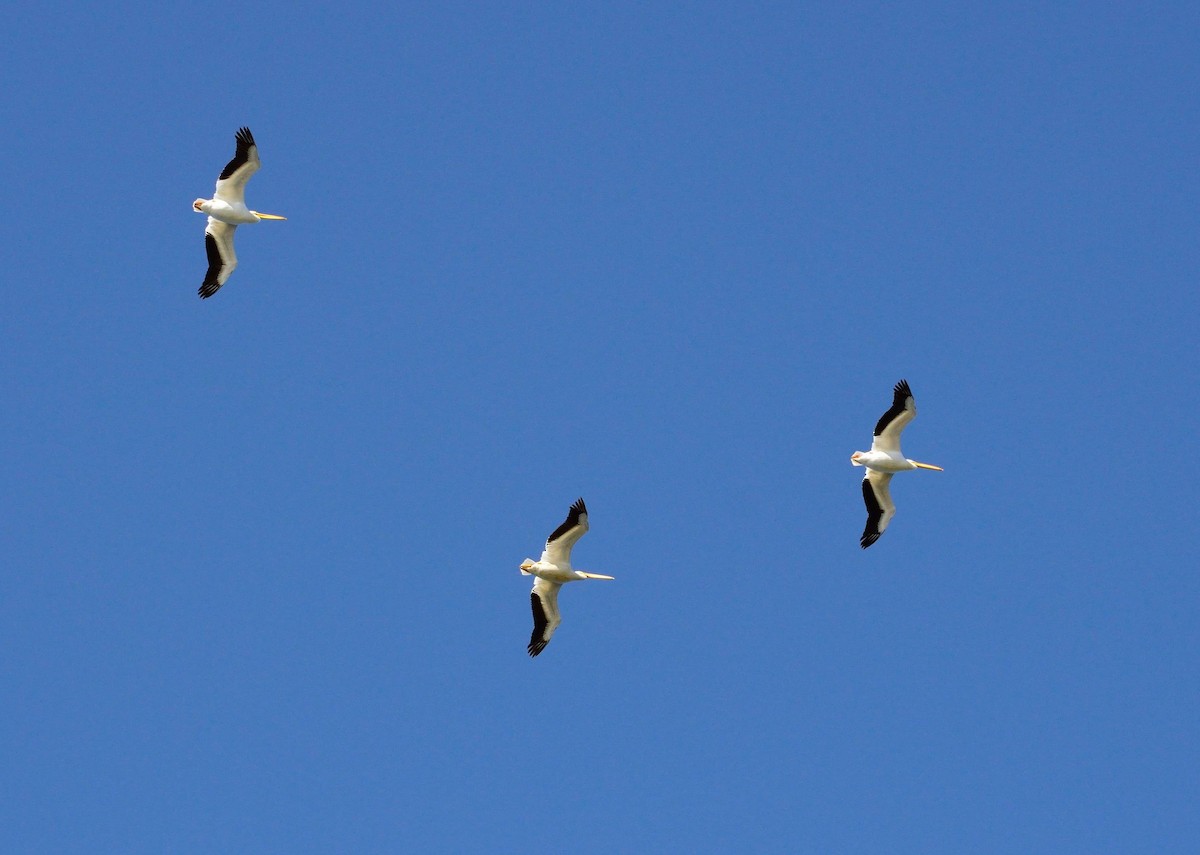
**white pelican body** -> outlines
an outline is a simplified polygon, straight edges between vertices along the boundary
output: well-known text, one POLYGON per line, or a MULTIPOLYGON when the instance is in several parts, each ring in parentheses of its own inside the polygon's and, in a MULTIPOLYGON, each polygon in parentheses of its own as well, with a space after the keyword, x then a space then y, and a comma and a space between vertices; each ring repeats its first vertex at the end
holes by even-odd
POLYGON ((235 204, 221 198, 215 198, 211 200, 198 200, 194 206, 196 210, 209 215, 210 221, 216 220, 229 225, 237 225, 261 222, 262 217, 249 209, 240 201, 235 204))
POLYGON ((895 513, 895 507, 890 494, 890 481, 896 472, 913 470, 918 468, 943 471, 941 467, 905 458, 900 452, 900 434, 916 415, 915 403, 907 380, 902 380, 894 386, 893 406, 879 419, 875 428, 871 451, 856 451, 851 455, 852 465, 868 469, 861 485, 868 514, 866 526, 860 540, 861 547, 865 549, 877 541, 887 527, 895 513))
POLYGON ((567 582, 589 579, 611 580, 615 577, 574 570, 570 563, 570 554, 573 546, 589 529, 587 510, 581 497, 570 508, 567 518, 548 538, 541 558, 537 561, 527 558, 520 565, 521 574, 537 576, 531 592, 531 601, 534 623, 533 632, 527 649, 531 657, 535 657, 545 648, 561 620, 557 602, 559 588, 567 582))
POLYGON ((235 135, 237 145, 234 158, 225 166, 217 181, 213 200, 198 199, 193 202, 193 210, 209 215, 206 230, 206 247, 209 267, 199 291, 201 298, 210 297, 226 282, 238 264, 233 242, 233 232, 238 225, 260 222, 265 219, 283 221, 284 217, 249 210, 244 201, 245 187, 249 179, 260 167, 261 163, 256 144, 248 128, 242 127, 235 135))

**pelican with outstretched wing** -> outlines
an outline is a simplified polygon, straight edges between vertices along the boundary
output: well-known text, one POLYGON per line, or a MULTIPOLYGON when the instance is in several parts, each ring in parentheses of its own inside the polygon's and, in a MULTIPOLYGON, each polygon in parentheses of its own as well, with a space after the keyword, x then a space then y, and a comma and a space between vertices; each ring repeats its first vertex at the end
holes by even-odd
POLYGON ((260 167, 261 163, 256 143, 249 129, 243 126, 236 132, 236 152, 217 179, 214 196, 211 200, 196 199, 193 204, 193 210, 209 215, 205 232, 208 269, 198 293, 202 299, 211 297, 228 279, 238 264, 233 242, 234 231, 239 224, 257 223, 262 220, 285 220, 282 216, 251 211, 245 206, 244 195, 247 182, 260 167))
POLYGON ((614 580, 612 576, 590 573, 572 569, 570 559, 572 547, 589 530, 588 515, 584 502, 581 498, 571 505, 567 518, 548 538, 541 558, 537 561, 527 558, 520 565, 521 574, 537 576, 531 592, 531 602, 534 626, 527 650, 531 657, 536 657, 545 648, 561 621, 557 602, 559 590, 564 583, 586 579, 614 580))
POLYGON ((860 539, 860 546, 865 549, 876 542, 886 529, 895 513, 895 507, 890 494, 890 482, 896 472, 923 469, 943 471, 941 467, 904 458, 900 450, 900 437, 903 430, 916 416, 915 402, 906 379, 895 385, 892 407, 879 419, 875 428, 871 450, 867 452, 855 451, 850 458, 853 465, 865 467, 867 471, 862 482, 862 489, 868 516, 866 526, 860 539))

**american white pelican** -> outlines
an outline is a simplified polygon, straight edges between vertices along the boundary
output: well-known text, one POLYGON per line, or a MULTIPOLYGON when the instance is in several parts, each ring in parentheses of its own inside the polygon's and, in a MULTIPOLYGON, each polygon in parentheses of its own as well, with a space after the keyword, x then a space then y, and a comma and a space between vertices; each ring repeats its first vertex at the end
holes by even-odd
POLYGON ((886 529, 895 513, 895 506, 890 495, 890 481, 896 472, 920 469, 944 471, 941 467, 904 458, 900 450, 900 434, 916 415, 915 403, 907 380, 902 380, 895 385, 892 407, 879 419, 875 428, 871 450, 867 452, 855 451, 850 458, 853 465, 866 467, 867 471, 861 485, 868 515, 866 526, 860 540, 861 547, 865 549, 877 541, 886 529))
POLYGON ((536 657, 545 648, 561 621, 557 600, 560 587, 567 582, 585 579, 611 580, 615 577, 574 570, 570 564, 570 554, 573 546, 589 529, 587 510, 581 497, 571 506, 566 519, 548 538, 541 558, 537 561, 527 558, 520 565, 521 574, 537 576, 531 592, 531 599, 534 627, 527 649, 531 657, 536 657))
POLYGON ((202 299, 210 297, 227 281, 238 264, 233 242, 234 231, 239 224, 256 223, 262 220, 285 220, 285 217, 252 211, 247 208, 244 201, 245 186, 250 178, 260 167, 261 163, 256 144, 249 128, 243 127, 236 132, 236 154, 223 170, 217 180, 213 200, 196 199, 193 204, 193 210, 209 215, 205 231, 207 256, 209 267, 198 293, 202 299))

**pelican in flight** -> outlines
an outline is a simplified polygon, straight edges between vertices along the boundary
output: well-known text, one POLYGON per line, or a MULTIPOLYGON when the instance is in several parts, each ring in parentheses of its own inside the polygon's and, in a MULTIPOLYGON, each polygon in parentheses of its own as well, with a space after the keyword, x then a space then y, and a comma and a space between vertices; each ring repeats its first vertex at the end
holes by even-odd
POLYGON ((570 554, 573 546, 589 529, 587 510, 583 500, 579 498, 571 507, 565 521, 550 534, 541 557, 537 562, 527 558, 520 565, 521 574, 537 576, 531 592, 531 599, 534 627, 527 650, 531 657, 536 657, 545 648, 561 621, 557 600, 560 587, 565 583, 585 579, 614 580, 612 576, 589 573, 572 569, 570 562, 570 554))
POLYGON ((244 201, 246 183, 260 167, 261 163, 256 143, 249 129, 243 126, 236 133, 236 153, 224 168, 217 180, 213 200, 196 199, 193 204, 193 210, 209 215, 205 231, 207 256, 209 267, 198 293, 202 299, 210 297, 227 281, 238 264, 233 242, 234 231, 238 225, 258 222, 262 220, 285 220, 285 217, 248 210, 244 201))
POLYGON ((852 465, 865 467, 867 471, 861 484, 868 515, 866 526, 860 540, 861 547, 865 549, 877 541, 886 529, 895 513, 895 506, 891 498, 889 485, 895 472, 922 469, 944 471, 941 467, 904 458, 900 449, 900 434, 915 417, 917 409, 907 380, 902 380, 895 385, 892 405, 879 420, 875 428, 871 450, 867 452, 855 451, 850 458, 852 465))

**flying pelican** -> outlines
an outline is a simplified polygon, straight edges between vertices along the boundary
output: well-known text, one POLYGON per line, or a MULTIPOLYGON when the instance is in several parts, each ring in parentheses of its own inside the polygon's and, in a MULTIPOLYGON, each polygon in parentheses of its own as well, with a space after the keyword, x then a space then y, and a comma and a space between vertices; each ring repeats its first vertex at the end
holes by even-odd
POLYGON ((614 580, 612 576, 589 573, 572 569, 570 563, 570 554, 573 546, 589 529, 587 510, 583 500, 579 498, 571 507, 565 521, 550 534, 541 557, 537 562, 527 558, 520 565, 521 574, 537 576, 531 592, 531 599, 534 627, 527 650, 531 657, 536 657, 545 648, 561 621, 557 601, 559 589, 564 583, 585 579, 614 580))
POLYGON ((875 428, 871 450, 867 452, 855 451, 850 458, 852 465, 866 467, 867 471, 862 482, 862 489, 868 515, 866 526, 860 540, 861 547, 865 549, 877 541, 886 529, 895 513, 895 506, 891 498, 889 484, 895 472, 922 469, 944 471, 941 467, 904 458, 900 450, 900 434, 916 415, 915 403, 907 380, 902 380, 895 385, 892 407, 879 419, 875 428))
POLYGON ((207 256, 209 267, 198 293, 202 299, 210 297, 227 281, 238 264, 233 242, 234 231, 239 224, 256 223, 262 220, 285 220, 285 217, 252 211, 247 208, 244 201, 245 186, 252 175, 260 168, 261 163, 254 137, 246 126, 236 132, 236 152, 232 160, 225 166, 217 180, 213 200, 196 199, 193 204, 193 210, 209 215, 205 231, 207 256))

